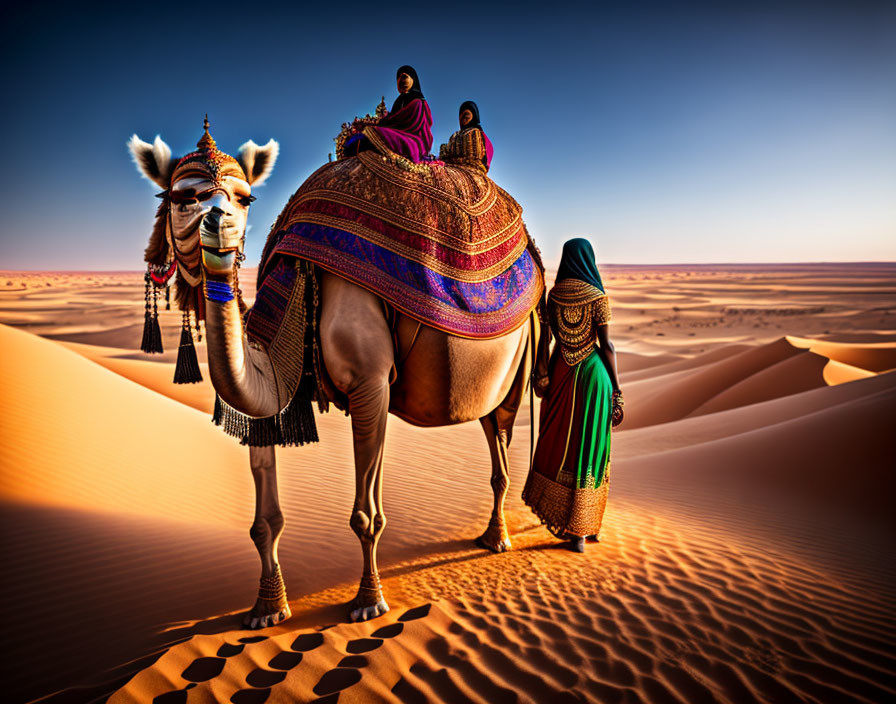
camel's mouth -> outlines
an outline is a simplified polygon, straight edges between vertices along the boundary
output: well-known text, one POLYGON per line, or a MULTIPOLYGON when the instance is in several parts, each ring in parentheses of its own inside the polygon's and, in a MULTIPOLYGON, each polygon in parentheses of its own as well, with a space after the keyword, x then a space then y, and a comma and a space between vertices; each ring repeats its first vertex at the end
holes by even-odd
POLYGON ((224 252, 242 249, 244 232, 240 224, 233 218, 226 215, 216 207, 204 215, 199 225, 200 244, 203 249, 207 248, 224 252))
POLYGON ((224 247, 215 247, 204 245, 200 245, 201 251, 218 256, 222 256, 229 253, 240 252, 240 246, 224 247))
POLYGON ((239 247, 234 247, 220 248, 203 245, 200 247, 203 267, 208 274, 219 275, 229 275, 234 271, 234 267, 239 256, 239 247))

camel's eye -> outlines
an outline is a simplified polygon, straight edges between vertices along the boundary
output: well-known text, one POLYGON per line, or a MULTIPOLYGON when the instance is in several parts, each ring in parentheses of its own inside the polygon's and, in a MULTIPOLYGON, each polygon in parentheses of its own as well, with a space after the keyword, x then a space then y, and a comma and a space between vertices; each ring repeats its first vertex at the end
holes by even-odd
POLYGON ((244 207, 248 207, 257 199, 253 196, 249 195, 250 196, 237 196, 237 200, 240 205, 244 207))
POLYGON ((195 190, 191 189, 186 189, 179 191, 175 191, 170 194, 170 200, 175 203, 181 205, 191 205, 197 202, 195 190))

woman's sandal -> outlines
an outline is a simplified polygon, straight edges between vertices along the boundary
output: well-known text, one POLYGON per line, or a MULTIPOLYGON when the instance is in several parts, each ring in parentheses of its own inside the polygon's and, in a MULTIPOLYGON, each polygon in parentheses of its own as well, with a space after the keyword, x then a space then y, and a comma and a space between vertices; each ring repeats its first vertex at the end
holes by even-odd
POLYGON ((569 539, 569 549, 574 552, 583 553, 585 552, 585 536, 571 536, 569 539))

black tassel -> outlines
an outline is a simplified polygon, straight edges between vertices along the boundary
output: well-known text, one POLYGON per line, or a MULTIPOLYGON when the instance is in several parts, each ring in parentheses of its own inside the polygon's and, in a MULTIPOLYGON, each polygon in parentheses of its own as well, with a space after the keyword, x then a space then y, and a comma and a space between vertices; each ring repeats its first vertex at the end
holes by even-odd
POLYGON ((166 285, 165 290, 166 308, 165 306, 166 311, 171 309, 170 302, 170 285, 166 285))
POLYGON ((239 439, 241 445, 256 446, 298 446, 319 441, 311 399, 311 384, 303 382, 290 403, 278 415, 262 418, 252 418, 237 411, 225 403, 216 394, 216 399, 212 421, 223 429, 225 433, 239 439))
POLYGON ((197 383, 203 381, 193 340, 188 312, 184 310, 182 330, 175 370, 174 379, 174 384, 184 384, 197 383))
MULTIPOLYGON (((300 446, 304 444, 319 441, 315 418, 311 400, 311 387, 303 382, 289 405, 279 414, 280 430, 280 436, 278 444, 285 446, 300 446), (307 386, 303 390, 302 386, 307 386)), ((305 380, 312 381, 312 377, 308 376, 305 380)))
POLYGON ((144 352, 149 353, 163 353, 163 349, 157 309, 157 292, 151 280, 148 271, 145 275, 145 314, 143 335, 140 349, 144 352))

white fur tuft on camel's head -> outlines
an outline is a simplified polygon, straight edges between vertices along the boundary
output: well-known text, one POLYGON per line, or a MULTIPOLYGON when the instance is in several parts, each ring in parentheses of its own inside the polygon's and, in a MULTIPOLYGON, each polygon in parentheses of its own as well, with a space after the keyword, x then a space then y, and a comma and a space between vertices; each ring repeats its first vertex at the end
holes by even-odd
POLYGON ((279 153, 279 143, 272 139, 262 146, 250 139, 239 148, 237 159, 246 174, 248 182, 253 186, 259 186, 263 184, 272 172, 279 153))
POLYGON ((176 160, 172 158, 169 146, 157 134, 152 144, 145 142, 139 138, 137 134, 133 134, 127 144, 129 150, 139 172, 147 179, 163 188, 168 188, 171 176, 176 160))

